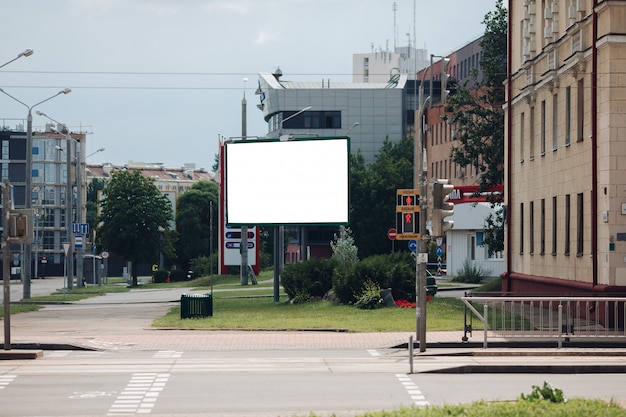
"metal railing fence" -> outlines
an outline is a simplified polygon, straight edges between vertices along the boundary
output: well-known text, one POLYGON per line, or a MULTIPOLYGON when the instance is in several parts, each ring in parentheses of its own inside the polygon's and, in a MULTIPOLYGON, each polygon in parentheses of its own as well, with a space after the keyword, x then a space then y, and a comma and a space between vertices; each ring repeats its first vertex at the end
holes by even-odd
POLYGON ((483 347, 487 348, 489 338, 509 339, 530 338, 556 339, 560 349, 564 340, 568 341, 574 338, 623 338, 626 342, 626 297, 523 297, 465 296, 461 298, 466 308, 463 341, 467 341, 473 330, 473 318, 476 317, 482 323, 483 339, 483 347))

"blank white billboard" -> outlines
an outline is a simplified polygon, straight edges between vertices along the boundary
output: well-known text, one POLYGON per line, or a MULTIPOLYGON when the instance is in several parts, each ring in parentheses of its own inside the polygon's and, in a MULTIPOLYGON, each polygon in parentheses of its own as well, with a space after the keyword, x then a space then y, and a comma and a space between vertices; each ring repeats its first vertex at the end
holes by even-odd
POLYGON ((330 138, 298 138, 288 141, 274 141, 266 140, 229 142, 225 144, 225 178, 226 222, 231 225, 347 224, 349 220, 349 137, 334 137, 330 138))

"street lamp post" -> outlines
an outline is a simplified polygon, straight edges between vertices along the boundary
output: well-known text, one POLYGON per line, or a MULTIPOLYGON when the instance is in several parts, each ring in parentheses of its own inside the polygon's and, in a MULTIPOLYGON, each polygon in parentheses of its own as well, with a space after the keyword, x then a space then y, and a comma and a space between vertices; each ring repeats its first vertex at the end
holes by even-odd
POLYGON ((18 54, 17 57, 1 65, 0 64, 0 68, 2 68, 7 65, 17 60, 22 57, 27 57, 33 54, 35 52, 31 49, 26 49, 26 50, 18 54))
MULTIPOLYGON (((24 205, 26 209, 31 209, 32 205, 32 153, 33 149, 32 142, 32 109, 39 105, 52 99, 62 94, 69 94, 72 89, 66 88, 51 96, 31 106, 26 104, 0 88, 0 92, 11 98, 24 106, 28 109, 27 120, 26 151, 26 164, 25 187, 25 203, 24 205)), ((26 299, 30 298, 31 282, 31 266, 32 244, 25 244, 23 260, 24 264, 23 273, 24 278, 23 291, 23 298, 26 299)))

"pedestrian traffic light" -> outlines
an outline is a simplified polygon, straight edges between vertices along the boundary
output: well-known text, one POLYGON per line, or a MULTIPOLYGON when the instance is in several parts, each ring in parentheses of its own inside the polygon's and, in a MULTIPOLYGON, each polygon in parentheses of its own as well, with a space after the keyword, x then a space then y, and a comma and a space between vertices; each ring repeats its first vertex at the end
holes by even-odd
POLYGON ((433 183, 431 187, 432 205, 432 216, 431 220, 432 236, 443 236, 445 232, 453 228, 454 223, 452 220, 446 221, 445 219, 453 215, 454 213, 454 204, 448 201, 449 195, 454 189, 454 185, 448 184, 448 179, 440 179, 433 183))
POLYGON ((420 204, 419 189, 397 189, 396 214, 396 228, 397 232, 396 237, 397 240, 408 240, 419 239, 419 218, 420 204))
POLYGON ((450 92, 448 89, 448 80, 450 76, 447 72, 447 69, 451 59, 444 57, 441 62, 441 104, 445 104, 447 97, 450 92))

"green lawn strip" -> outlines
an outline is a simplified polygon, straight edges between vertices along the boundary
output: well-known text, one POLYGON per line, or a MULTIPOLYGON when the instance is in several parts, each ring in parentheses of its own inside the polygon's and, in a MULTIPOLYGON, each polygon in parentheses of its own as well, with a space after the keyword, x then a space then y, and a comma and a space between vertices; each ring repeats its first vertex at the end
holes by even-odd
POLYGON ((64 288, 57 289, 53 294, 42 296, 36 296, 21 301, 35 304, 38 303, 63 302, 72 302, 103 295, 107 293, 123 292, 127 292, 131 290, 125 285, 112 283, 99 286, 91 285, 80 288, 74 288, 70 291, 64 288))
MULTIPOLYGON (((180 307, 175 307, 166 315, 153 321, 153 327, 204 329, 271 330, 314 330, 327 329, 356 332, 407 331, 415 328, 415 310, 411 308, 388 307, 372 310, 361 310, 351 306, 324 301, 313 302, 293 305, 286 301, 274 302, 272 297, 257 298, 226 298, 216 293, 213 300, 213 316, 204 318, 180 319, 180 307)), ((439 330, 462 330, 463 322, 463 307, 459 300, 441 298, 428 302, 427 329, 432 331, 439 330)))
MULTIPOLYGON (((11 315, 39 310, 42 307, 34 304, 12 304, 10 307, 10 311, 11 315)), ((4 317, 4 309, 0 309, 0 318, 4 317)))
MULTIPOLYGON (((554 403, 546 401, 478 402, 470 404, 454 405, 448 405, 439 407, 417 408, 404 408, 396 410, 375 412, 368 412, 357 417, 491 417, 495 416, 504 417, 534 417, 538 416, 546 417, 582 416, 626 417, 626 410, 615 403, 598 400, 576 398, 563 403, 554 403)), ((310 417, 316 417, 313 413, 310 417)))

